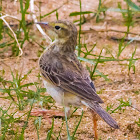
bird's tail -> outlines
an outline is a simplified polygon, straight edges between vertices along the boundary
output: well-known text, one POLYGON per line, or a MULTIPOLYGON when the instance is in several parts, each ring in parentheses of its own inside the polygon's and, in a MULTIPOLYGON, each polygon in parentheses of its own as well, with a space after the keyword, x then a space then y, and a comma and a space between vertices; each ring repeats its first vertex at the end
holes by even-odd
POLYGON ((88 102, 89 107, 101 117, 107 124, 116 129, 119 129, 119 127, 116 121, 104 110, 103 109, 97 102, 89 102, 91 103, 88 102))

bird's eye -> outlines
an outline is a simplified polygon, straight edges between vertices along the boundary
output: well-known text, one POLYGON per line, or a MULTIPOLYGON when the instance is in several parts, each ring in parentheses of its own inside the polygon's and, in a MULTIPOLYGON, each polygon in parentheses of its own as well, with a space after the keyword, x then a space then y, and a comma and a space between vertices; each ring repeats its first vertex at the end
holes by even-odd
POLYGON ((62 28, 59 26, 55 26, 56 31, 57 30, 60 30, 62 28))

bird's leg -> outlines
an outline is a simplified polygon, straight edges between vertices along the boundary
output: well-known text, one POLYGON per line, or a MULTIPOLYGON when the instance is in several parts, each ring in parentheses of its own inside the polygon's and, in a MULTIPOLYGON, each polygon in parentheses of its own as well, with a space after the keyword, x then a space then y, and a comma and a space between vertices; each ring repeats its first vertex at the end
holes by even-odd
POLYGON ((97 115, 95 114, 94 113, 93 118, 94 130, 95 136, 95 140, 99 139, 98 138, 97 131, 97 115))
POLYGON ((67 139, 70 140, 71 140, 69 131, 68 126, 67 114, 68 115, 69 115, 70 109, 68 106, 67 108, 64 104, 65 117, 66 126, 67 132, 67 137, 68 135, 67 139))
POLYGON ((64 117, 66 115, 62 112, 57 110, 48 110, 44 109, 41 109, 37 110, 31 111, 31 115, 34 116, 43 116, 44 118, 48 118, 56 116, 64 117))
POLYGON ((90 110, 92 114, 93 119, 93 123, 94 127, 93 125, 94 135, 95 135, 94 138, 96 140, 98 139, 97 130, 97 122, 98 118, 97 120, 97 114, 92 110, 90 110))
POLYGON ((65 116, 66 114, 68 119, 69 118, 71 114, 70 107, 66 106, 64 106, 64 112, 66 113, 65 116))

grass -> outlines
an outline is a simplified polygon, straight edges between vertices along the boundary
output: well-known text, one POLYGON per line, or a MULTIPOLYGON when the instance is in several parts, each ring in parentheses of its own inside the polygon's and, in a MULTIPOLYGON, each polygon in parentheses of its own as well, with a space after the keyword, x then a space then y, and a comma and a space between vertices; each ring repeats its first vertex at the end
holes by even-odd
POLYGON ((50 140, 51 139, 52 131, 53 133, 54 123, 54 117, 52 121, 52 126, 50 130, 48 131, 46 140, 50 140))
POLYGON ((79 34, 78 41, 78 56, 80 56, 81 50, 81 46, 82 48, 81 43, 81 28, 82 24, 81 26, 82 22, 81 24, 82 20, 81 12, 82 12, 81 0, 79 0, 80 8, 80 18, 79 31, 78 36, 79 34))
MULTIPOLYGON (((26 88, 35 84, 38 84, 36 83, 31 83, 21 84, 27 77, 32 71, 31 69, 29 72, 22 77, 21 76, 17 71, 15 75, 14 75, 13 71, 11 71, 12 79, 11 81, 7 80, 4 80, 1 76, 1 82, 3 86, 3 88, 0 88, 0 91, 3 93, 7 93, 11 100, 16 104, 19 109, 19 110, 23 110, 25 105, 27 104, 27 100, 24 99, 26 96, 28 100, 32 98, 33 98, 34 94, 34 93, 29 90, 23 90, 26 88), (14 98, 15 94, 16 95, 17 101, 17 103, 14 98)), ((5 98, 7 98, 6 96, 5 98)))
MULTIPOLYGON (((1 118, 0 116, 1 124, 1 129, 2 134, 1 139, 5 139, 6 138, 6 134, 11 135, 11 131, 13 134, 14 138, 23 139, 24 139, 24 132, 28 124, 28 123, 30 116, 30 115, 34 102, 39 101, 41 101, 45 103, 47 100, 47 104, 49 103, 53 103, 49 96, 46 96, 45 98, 39 93, 45 92, 44 88, 41 88, 39 87, 37 82, 22 84, 21 83, 25 80, 26 80, 28 76, 32 71, 33 70, 27 71, 29 72, 23 75, 17 73, 17 71, 15 75, 14 74, 11 70, 12 80, 4 80, 1 76, 0 79, 1 83, 3 87, 4 88, 0 88, 0 91, 5 95, 6 93, 6 96, 1 96, 0 98, 7 99, 11 101, 11 103, 7 110, 3 110, 3 107, 0 108, 1 110, 1 118), (18 117, 20 118, 14 118, 14 114, 18 112, 17 111, 13 113, 9 114, 8 113, 9 109, 11 109, 11 105, 13 105, 13 104, 17 106, 18 110, 24 110, 28 104, 30 107, 29 111, 24 114, 25 115, 18 117), (27 116, 27 120, 24 121, 24 124, 20 134, 18 134, 18 128, 15 132, 11 126, 15 127, 14 126, 14 123, 21 120, 22 117, 26 115, 27 116), (34 86, 36 87, 36 91, 28 89, 32 86, 34 86), (10 134, 9 133, 10 130, 10 134)), ((4 70, 3 73, 5 73, 4 70)), ((37 129, 38 131, 38 126, 37 129)))
POLYGON ((75 135, 80 124, 83 116, 83 112, 84 113, 82 109, 82 114, 81 115, 78 123, 77 126, 76 126, 72 136, 72 140, 76 139, 75 138, 75 135))
MULTIPOLYGON (((118 8, 112 8, 104 6, 104 3, 100 0, 97 10, 93 11, 83 11, 82 6, 81 0, 79 0, 79 10, 76 11, 69 14, 70 17, 74 17, 76 19, 75 22, 78 22, 79 29, 78 34, 78 43, 77 47, 78 55, 78 59, 83 62, 87 63, 87 69, 89 72, 92 80, 100 77, 107 81, 111 80, 109 76, 100 71, 98 68, 101 64, 112 62, 118 62, 119 65, 124 61, 127 65, 128 71, 128 75, 130 75, 132 69, 135 74, 136 70, 136 63, 140 58, 135 57, 137 50, 137 45, 133 50, 128 58, 123 58, 121 57, 126 49, 135 41, 135 37, 129 41, 125 41, 125 39, 128 35, 135 24, 134 15, 140 12, 140 8, 134 3, 130 0, 125 0, 126 4, 126 9, 122 9, 121 3, 118 3, 118 8), (82 26, 89 20, 86 20, 87 16, 91 16, 91 18, 96 18, 95 20, 98 24, 106 19, 101 17, 102 15, 107 16, 106 13, 108 11, 119 12, 122 14, 124 27, 126 25, 126 32, 120 41, 118 41, 118 50, 115 56, 108 48, 102 47, 99 54, 95 53, 94 52, 98 44, 98 41, 94 44, 90 46, 88 44, 82 43, 84 36, 81 32, 82 30, 82 26), (109 55, 104 55, 103 53, 104 49, 109 55)), ((40 75, 38 75, 38 81, 34 82, 27 82, 32 70, 29 70, 26 74, 22 74, 21 70, 10 70, 12 79, 5 80, 5 70, 1 70, 0 81, 0 93, 1 91, 0 99, 7 100, 9 105, 5 110, 4 106, 0 106, 0 128, 1 132, 0 140, 8 139, 10 135, 11 139, 24 139, 24 135, 30 119, 30 114, 35 102, 36 103, 39 103, 42 108, 50 109, 54 106, 54 102, 52 98, 43 94, 46 89, 40 86, 40 75), (13 116, 19 111, 23 111, 24 114, 16 118, 13 116), (17 125, 21 122, 23 122, 22 129, 17 125), (9 113, 15 106, 16 111, 9 113), (33 85, 36 89, 32 90, 33 85), (29 108, 26 112, 27 106, 29 108), (26 116, 25 120, 22 119, 26 116)), ((4 1, 0 0, 1 5, 0 6, 0 54, 5 59, 5 53, 9 53, 10 50, 12 53, 9 57, 19 56, 20 52, 20 48, 23 49, 26 43, 33 43, 32 41, 33 37, 31 32, 27 25, 27 20, 26 18, 29 14, 30 0, 25 1, 21 0, 19 1, 20 7, 19 13, 20 13, 21 20, 13 19, 11 15, 8 17, 18 23, 15 29, 8 20, 4 18, 8 24, 7 26, 4 25, 4 21, 1 17, 5 15, 3 7, 3 2, 4 1)), ((114 108, 114 105, 107 106, 107 110, 111 113, 117 113, 120 111, 125 112, 126 107, 132 107, 131 100, 129 99, 125 100, 121 98, 118 100, 119 104, 118 106, 114 108)), ((42 5, 40 1, 39 5, 39 9, 40 13, 38 18, 41 21, 55 13, 57 20, 62 18, 60 13, 59 15, 59 11, 64 5, 65 7, 66 2, 49 12, 43 15, 41 13, 41 7, 42 5)), ((55 117, 52 120, 51 128, 47 132, 46 140, 50 140, 53 135, 57 140, 61 139, 61 135, 64 124, 63 120, 57 136, 55 133, 55 117)), ((78 129, 82 119, 83 115, 83 111, 77 123, 75 128, 73 128, 73 132, 69 131, 68 123, 70 118, 65 118, 68 139, 71 140, 77 139, 76 133, 78 129)), ((40 135, 41 124, 42 118, 38 117, 34 119, 34 123, 38 140, 41 138, 40 135)), ((134 120, 138 127, 140 127, 140 119, 138 120, 134 120)), ((36 41, 39 47, 44 49, 42 43, 36 41)))
POLYGON ((42 117, 38 117, 35 121, 34 123, 35 127, 36 127, 38 140, 39 140, 39 130, 41 126, 41 123, 42 117))
POLYGON ((118 100, 120 102, 119 106, 114 109, 112 109, 113 105, 107 107, 107 111, 110 111, 110 113, 115 113, 121 110, 124 112, 125 110, 124 106, 125 107, 130 107, 131 105, 131 99, 129 99, 126 101, 125 102, 122 98, 118 100), (122 110, 122 108, 123 108, 123 109, 122 110))

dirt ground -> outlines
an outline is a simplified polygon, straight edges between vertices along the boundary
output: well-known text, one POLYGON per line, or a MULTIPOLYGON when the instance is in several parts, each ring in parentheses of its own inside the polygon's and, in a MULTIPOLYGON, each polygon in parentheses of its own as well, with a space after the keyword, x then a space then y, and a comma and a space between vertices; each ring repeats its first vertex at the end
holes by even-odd
MULTIPOLYGON (((95 77, 94 82, 97 92, 104 102, 102 106, 106 110, 107 106, 114 105, 113 110, 121 104, 118 100, 122 98, 124 101, 131 100, 133 107, 123 107, 124 112, 121 110, 116 113, 112 113, 111 115, 118 123, 121 129, 115 130, 109 127, 104 121, 99 118, 98 123, 98 135, 101 140, 129 140, 140 139, 140 128, 135 122, 139 120, 140 116, 140 96, 140 60, 137 60, 135 64, 136 69, 135 74, 132 69, 128 75, 128 61, 111 61, 100 63, 97 67, 98 70, 108 76, 111 81, 106 81, 101 77, 95 77)), ((22 75, 23 75, 33 68, 32 72, 29 76, 25 82, 34 82, 38 81, 43 88, 42 80, 38 80, 39 69, 38 64, 38 52, 43 50, 35 43, 26 42, 23 47, 23 54, 20 58, 14 57, 9 57, 10 51, 6 52, 1 58, 0 63, 0 70, 5 70, 4 78, 8 80, 12 78, 8 65, 14 72, 15 70, 22 71, 22 75)), ((122 37, 124 34, 113 32, 99 32, 93 31, 82 35, 82 43, 86 43, 89 50, 96 42, 96 46, 93 50, 93 54, 99 55, 102 48, 104 48, 102 55, 106 56, 110 56, 107 50, 110 50, 111 53, 116 59, 118 50, 119 42, 111 39, 111 37, 122 37)), ((86 23, 82 26, 82 30, 90 30, 90 28, 97 30, 106 29, 112 29, 122 31, 126 31, 121 14, 116 12, 107 12, 104 20, 98 23, 95 22, 95 19, 91 19, 86 23)), ((75 136, 76 136, 77 140, 90 140, 94 139, 93 126, 92 121, 92 117, 88 110, 85 109, 83 118, 75 136)), ((79 11, 79 1, 71 0, 66 4, 61 7, 58 11, 60 20, 66 19, 72 21, 78 19, 78 17, 68 17, 71 12, 79 11)), ((135 41, 125 48, 120 57, 120 59, 129 59, 137 45, 137 49, 134 58, 140 58, 140 41, 135 41)), ((62 5, 65 1, 57 0, 49 0, 45 1, 42 0, 41 13, 43 15, 62 5)), ((37 132, 34 123, 35 117, 30 117, 24 136, 26 140, 37 140, 37 132)), ((41 126, 39 130, 40 140, 45 140, 48 132, 52 125, 49 120, 42 118, 41 122, 41 126)), ((20 19, 20 15, 17 11, 19 5, 17 4, 13 5, 13 1, 6 1, 3 5, 7 14, 15 15, 20 19)), ((82 0, 82 11, 95 11, 98 6, 98 1, 82 0)), ((55 135, 57 136, 60 130, 63 121, 62 118, 57 118, 57 116, 54 120, 54 126, 52 139, 55 139, 55 135)), ((72 133, 80 117, 78 115, 74 115, 68 121, 70 133, 72 133)), ((34 25, 32 33, 33 39, 37 42, 43 42, 43 37, 34 25)), ((18 117, 22 115, 30 109, 28 105, 23 111, 19 111, 17 107, 15 107, 13 103, 11 110, 10 108, 9 113, 17 111, 14 117, 18 117)), ((109 7, 116 7, 118 1, 105 0, 103 4, 109 7)), ((0 98, 1 105, 4 109, 8 108, 9 104, 9 99, 0 98)), ((67 133, 66 128, 64 123, 61 134, 61 140, 67 140, 67 133)), ((136 25, 129 31, 139 34, 140 32, 140 28, 138 24, 134 24, 136 25)), ((46 18, 45 17, 44 21, 49 21, 56 20, 55 12, 46 18)), ((33 106, 33 110, 37 109, 41 109, 39 102, 35 102, 33 106)), ((18 123, 17 122, 16 127, 22 128, 23 124, 22 121, 18 123)), ((36 15, 39 15, 38 3, 36 0, 36 15)), ((52 107, 54 109, 60 109, 63 107, 58 107, 57 104, 52 107)), ((81 109, 77 110, 76 114, 81 114, 81 109)), ((125 2, 119 1, 125 8, 125 2)), ((31 19, 31 15, 27 15, 27 20, 31 19)), ((89 65, 88 63, 82 62, 84 66, 89 65)), ((32 85, 31 90, 36 89, 32 85)), ((6 96, 0 92, 0 96, 6 96)), ((25 121, 26 116, 21 118, 25 121)), ((10 135, 6 138, 12 139, 10 135)), ((15 23, 12 20, 11 23, 15 23)))

